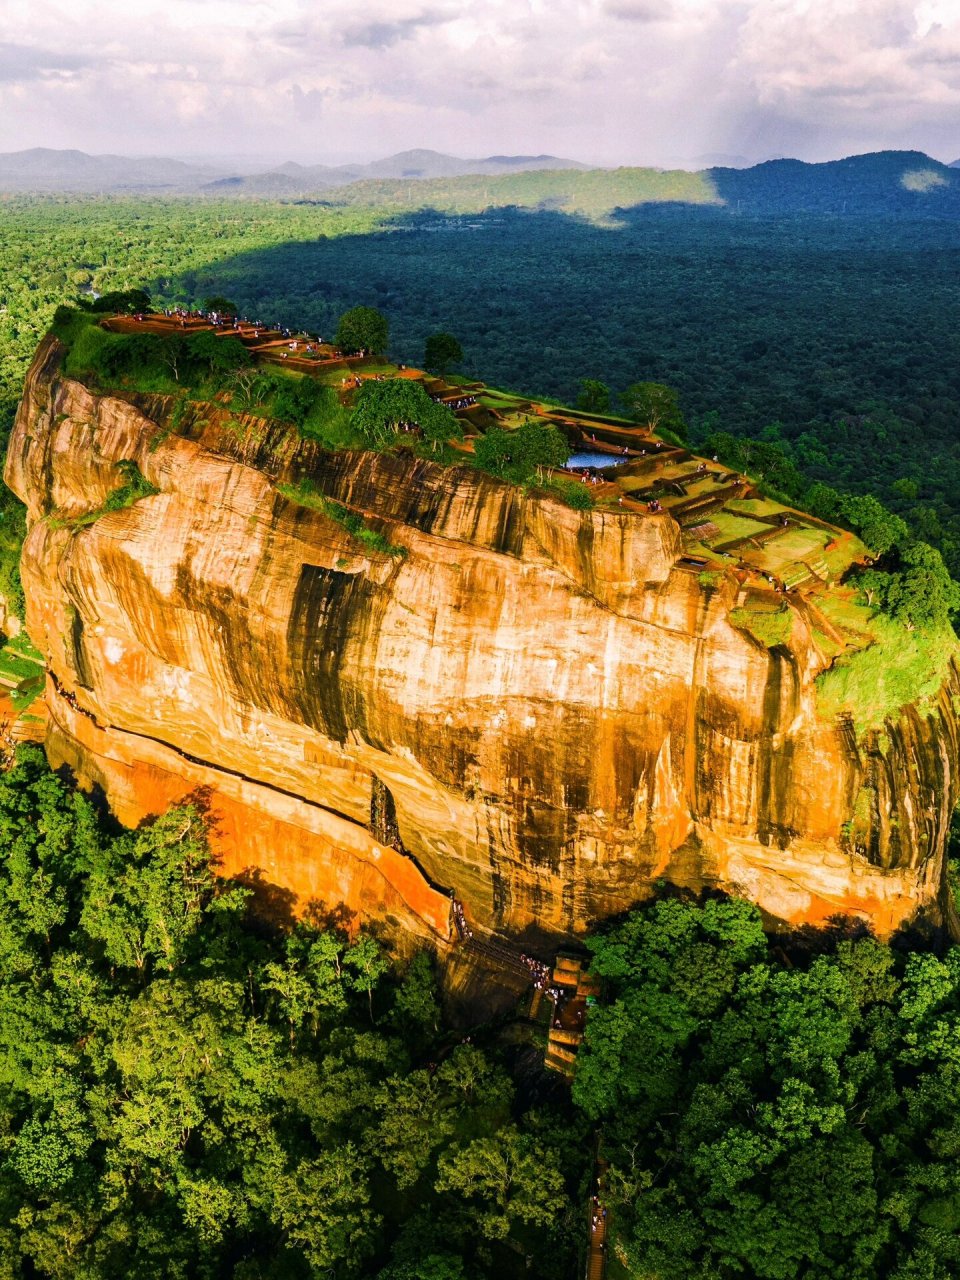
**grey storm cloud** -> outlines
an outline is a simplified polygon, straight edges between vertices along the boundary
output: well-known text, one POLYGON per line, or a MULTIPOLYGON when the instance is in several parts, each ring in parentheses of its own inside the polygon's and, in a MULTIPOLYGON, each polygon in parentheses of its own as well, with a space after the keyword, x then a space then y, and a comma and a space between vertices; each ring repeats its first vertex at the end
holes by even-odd
POLYGON ((603 7, 605 13, 615 18, 630 22, 645 23, 659 22, 669 16, 668 6, 662 3, 655 3, 655 0, 605 0, 603 7))
POLYGON ((299 119, 307 122, 316 121, 323 113, 326 101, 330 95, 326 90, 311 89, 306 91, 298 84, 294 84, 290 90, 290 94, 294 110, 299 119))
POLYGON ((12 83, 38 80, 72 74, 102 64, 103 59, 77 54, 0 41, 0 82, 12 83))
POLYGON ((343 33, 342 41, 345 46, 382 50, 397 44, 401 41, 413 38, 421 29, 443 25, 450 21, 450 15, 441 13, 427 13, 393 21, 376 21, 349 28, 343 33))

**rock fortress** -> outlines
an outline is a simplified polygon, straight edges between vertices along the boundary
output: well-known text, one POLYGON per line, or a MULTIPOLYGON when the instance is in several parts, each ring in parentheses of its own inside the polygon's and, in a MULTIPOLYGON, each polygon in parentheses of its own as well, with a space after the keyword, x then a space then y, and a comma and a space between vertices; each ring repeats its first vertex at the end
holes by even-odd
MULTIPOLYGON (((129 825, 191 795, 207 806, 223 872, 247 877, 270 902, 335 909, 451 951, 466 932, 492 945, 555 947, 649 896, 661 882, 748 895, 772 922, 820 924, 838 915, 863 919, 883 938, 919 914, 943 922, 945 842, 955 801, 960 679, 948 654, 939 687, 873 718, 831 693, 830 677, 874 642, 844 575, 868 554, 857 538, 760 495, 753 481, 639 427, 394 368, 455 408, 465 430, 464 452, 492 421, 507 427, 532 416, 551 422, 593 457, 578 476, 596 502, 576 510, 548 487, 514 485, 468 465, 440 465, 408 449, 328 451, 290 426, 227 407, 131 390, 98 390, 64 373, 64 345, 46 337, 31 367, 7 455, 5 480, 29 508, 22 566, 27 631, 46 665, 45 688, 28 716, 54 765, 69 765, 83 785, 102 787, 116 815, 129 825), (111 510, 122 464, 145 478, 145 496, 111 510), (342 511, 355 514, 378 537, 363 541, 342 511)), ((238 334, 260 360, 324 373, 339 390, 369 376, 370 362, 249 327, 238 334)), ((176 322, 155 317, 106 323, 164 333, 176 322)))

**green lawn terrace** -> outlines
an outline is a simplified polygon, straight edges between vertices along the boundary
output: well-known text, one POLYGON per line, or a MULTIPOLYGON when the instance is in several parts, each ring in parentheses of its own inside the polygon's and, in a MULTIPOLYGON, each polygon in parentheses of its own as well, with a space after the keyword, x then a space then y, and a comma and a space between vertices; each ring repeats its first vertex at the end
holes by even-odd
POLYGON ((631 506, 655 504, 673 516, 681 526, 685 555, 689 564, 708 571, 733 568, 746 578, 758 577, 776 590, 816 591, 839 580, 853 564, 868 558, 868 551, 857 538, 777 501, 763 496, 749 477, 729 470, 716 460, 702 459, 682 448, 664 445, 653 436, 625 463, 612 472, 617 486, 629 497, 631 506))
MULTIPOLYGON (((815 597, 836 593, 836 586, 854 563, 868 559, 868 549, 854 536, 761 494, 753 479, 659 437, 649 426, 613 416, 566 408, 457 376, 440 377, 372 355, 348 355, 316 336, 272 329, 245 321, 217 326, 201 316, 148 314, 141 317, 113 316, 101 323, 112 332, 190 335, 206 330, 242 341, 258 364, 282 368, 287 374, 313 377, 333 388, 344 405, 350 404, 358 386, 368 378, 399 377, 421 381, 430 396, 450 407, 463 427, 464 442, 451 442, 459 453, 473 453, 473 442, 492 427, 511 430, 533 420, 554 425, 563 433, 573 451, 604 455, 609 461, 578 471, 546 469, 545 480, 587 483, 595 506, 651 518, 667 512, 681 526, 684 552, 680 567, 700 574, 733 573, 757 605, 756 592, 769 592, 773 608, 779 594, 799 592, 813 604, 815 597)), ((843 647, 854 638, 848 629, 838 641, 843 647)), ((835 640, 842 634, 825 624, 835 640)))

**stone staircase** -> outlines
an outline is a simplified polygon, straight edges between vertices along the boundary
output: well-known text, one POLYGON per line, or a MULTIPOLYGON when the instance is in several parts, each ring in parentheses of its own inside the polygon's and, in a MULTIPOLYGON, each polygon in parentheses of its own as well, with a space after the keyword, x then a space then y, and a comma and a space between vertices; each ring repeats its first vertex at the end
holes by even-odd
POLYGON ((600 994, 600 980, 583 970, 583 961, 580 957, 558 956, 551 977, 552 985, 560 991, 556 1015, 551 1021, 545 1057, 545 1066, 569 1079, 573 1078, 577 1053, 583 1037, 588 1008, 600 994))

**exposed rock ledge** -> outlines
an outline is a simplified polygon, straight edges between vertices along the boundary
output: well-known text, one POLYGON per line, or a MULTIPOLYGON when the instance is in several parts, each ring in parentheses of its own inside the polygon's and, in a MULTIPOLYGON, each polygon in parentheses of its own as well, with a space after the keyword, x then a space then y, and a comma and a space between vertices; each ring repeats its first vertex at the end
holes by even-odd
POLYGON ((163 397, 100 397, 61 375, 59 345, 47 338, 32 367, 10 445, 5 479, 28 505, 30 530, 22 557, 28 631, 50 661, 48 754, 104 788, 121 819, 134 821, 201 787, 209 795, 227 870, 258 869, 263 879, 301 898, 336 903, 435 939, 448 936, 450 889, 477 923, 517 935, 570 935, 642 898, 657 879, 742 890, 774 918, 817 923, 839 912, 864 917, 884 936, 924 907, 937 914, 958 753, 955 671, 932 714, 905 708, 880 745, 817 717, 814 678, 824 665, 800 601, 788 645, 767 651, 728 622, 738 584, 707 588, 680 565, 679 529, 669 516, 574 511, 465 469, 445 469, 410 457, 323 451, 254 419, 172 421, 163 397), (368 550, 328 516, 283 498, 275 486, 307 475, 325 493, 363 512, 407 553, 395 558, 368 550), (159 493, 79 528, 63 522, 100 509, 124 459, 134 460, 159 493), (409 856, 389 846, 396 829, 409 856))

